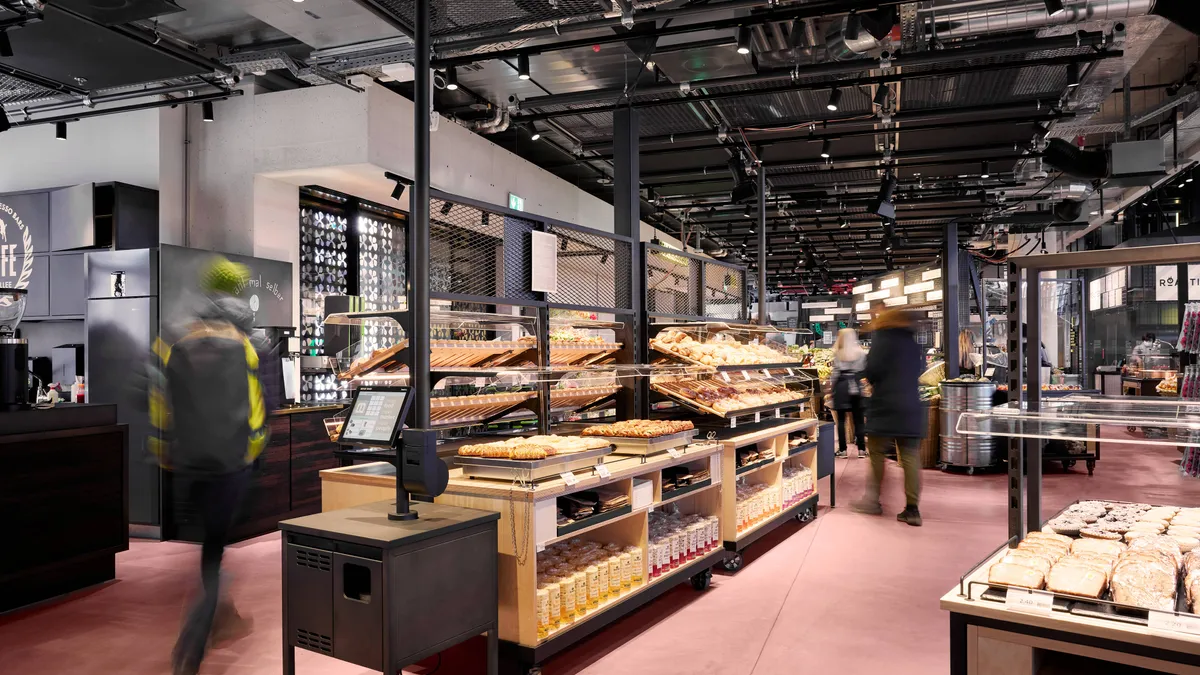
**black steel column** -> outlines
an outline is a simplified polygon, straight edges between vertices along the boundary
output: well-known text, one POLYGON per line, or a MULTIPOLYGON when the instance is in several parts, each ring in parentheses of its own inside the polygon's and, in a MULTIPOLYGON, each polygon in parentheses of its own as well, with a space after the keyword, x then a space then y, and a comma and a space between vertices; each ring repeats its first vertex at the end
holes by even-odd
MULTIPOLYGON (((642 258, 643 250, 640 239, 640 217, 641 213, 639 148, 640 114, 636 109, 626 107, 616 111, 613 116, 614 148, 613 166, 614 170, 614 233, 632 238, 629 259, 630 286, 633 329, 631 333, 633 363, 639 364, 648 363, 648 326, 645 320, 644 272, 642 258)), ((622 390, 618 395, 618 415, 624 419, 647 418, 649 413, 649 390, 647 378, 625 378, 622 382, 622 390)))
POLYGON ((430 292, 429 276, 430 246, 429 203, 431 74, 430 69, 431 44, 429 24, 429 0, 415 0, 414 99, 414 183, 411 193, 409 227, 410 231, 412 268, 409 276, 411 285, 411 306, 413 332, 409 337, 412 352, 411 383, 415 396, 413 406, 415 427, 426 430, 430 425, 430 349, 429 326, 430 292))
POLYGON ((943 256, 943 347, 947 379, 957 378, 960 373, 960 365, 961 357, 959 353, 958 336, 960 329, 959 303, 960 273, 958 242, 958 222, 951 222, 946 226, 945 245, 943 256))
MULTIPOLYGON (((1026 273, 1026 313, 1027 339, 1025 347, 1026 369, 1026 389, 1027 411, 1036 414, 1040 409, 1041 390, 1040 327, 1040 271, 1030 268, 1026 273)), ((1026 499, 1027 504, 1026 523, 1027 531, 1036 531, 1041 529, 1042 525, 1040 496, 1042 483, 1042 441, 1038 439, 1025 439, 1027 480, 1026 499)))
MULTIPOLYGON (((1008 320, 1008 347, 1007 351, 1009 382, 1008 405, 1019 405, 1022 395, 1022 387, 1023 375, 1021 367, 1022 322, 1020 301, 1021 283, 1021 273, 1014 263, 1008 263, 1008 274, 1007 312, 1008 320)), ((1025 535, 1024 524, 1024 458, 1023 443, 1020 439, 1008 437, 1008 515, 1010 546, 1014 548, 1025 535)))
POLYGON ((757 227, 758 255, 757 259, 758 311, 757 321, 761 325, 768 324, 766 277, 766 260, 767 256, 766 245, 767 240, 766 231, 766 168, 760 163, 758 167, 758 223, 757 227))

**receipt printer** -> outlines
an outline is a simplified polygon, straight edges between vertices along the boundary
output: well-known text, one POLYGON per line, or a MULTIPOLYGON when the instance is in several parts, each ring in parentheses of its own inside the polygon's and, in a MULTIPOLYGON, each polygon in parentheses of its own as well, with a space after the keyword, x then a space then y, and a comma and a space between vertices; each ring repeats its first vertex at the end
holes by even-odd
POLYGON ((402 433, 402 463, 397 468, 405 490, 412 494, 424 495, 431 498, 443 494, 448 484, 448 466, 437 456, 437 436, 434 430, 404 429, 402 433))

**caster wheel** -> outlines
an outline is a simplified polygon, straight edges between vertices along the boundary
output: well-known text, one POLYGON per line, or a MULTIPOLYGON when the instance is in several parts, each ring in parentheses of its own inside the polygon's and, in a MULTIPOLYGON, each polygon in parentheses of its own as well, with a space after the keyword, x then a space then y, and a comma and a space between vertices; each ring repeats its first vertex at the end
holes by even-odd
POLYGON ((722 567, 729 572, 735 572, 742 568, 743 562, 742 554, 738 553, 730 557, 729 557, 722 562, 722 567))
POLYGON ((1096 464, 1095 460, 1087 460, 1086 465, 1089 477, 1093 475, 1095 466, 1096 464))
POLYGON ((815 511, 811 508, 803 511, 796 516, 798 520, 803 523, 811 522, 815 517, 815 511))
POLYGON ((966 473, 970 476, 973 476, 975 472, 975 467, 967 467, 966 473))
POLYGON ((711 570, 704 570, 704 571, 691 577, 690 581, 693 588, 698 591, 702 591, 707 590, 710 586, 712 575, 711 570))
POLYGON ((944 471, 948 470, 949 466, 947 464, 943 463, 937 463, 935 467, 939 470, 944 471))
POLYGON ((527 675, 542 675, 542 669, 536 666, 531 668, 527 671, 527 675))

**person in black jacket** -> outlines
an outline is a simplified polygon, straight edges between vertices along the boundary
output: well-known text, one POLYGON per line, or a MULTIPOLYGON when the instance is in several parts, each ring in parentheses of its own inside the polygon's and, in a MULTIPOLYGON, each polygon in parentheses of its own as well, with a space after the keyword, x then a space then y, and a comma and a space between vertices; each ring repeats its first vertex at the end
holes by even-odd
POLYGON ((856 511, 876 515, 881 514, 880 493, 884 469, 885 454, 894 446, 905 476, 906 508, 896 518, 910 525, 920 526, 922 521, 919 511, 920 473, 919 445, 926 432, 926 415, 920 401, 918 381, 924 366, 922 350, 914 338, 914 319, 908 312, 897 309, 887 309, 878 314, 866 328, 873 334, 863 374, 872 387, 866 415, 866 429, 872 474, 866 495, 853 505, 856 511))

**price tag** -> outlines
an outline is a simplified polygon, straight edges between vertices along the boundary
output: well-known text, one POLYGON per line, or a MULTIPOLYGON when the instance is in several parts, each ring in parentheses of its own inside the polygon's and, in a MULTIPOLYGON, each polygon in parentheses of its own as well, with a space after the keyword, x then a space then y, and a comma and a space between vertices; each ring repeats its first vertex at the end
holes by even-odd
POLYGON ((1006 606, 1010 609, 1030 613, 1050 615, 1053 610, 1053 595, 1042 591, 1008 587, 1006 594, 1006 606))
POLYGON ((774 413, 774 417, 777 419, 781 418, 781 413, 780 409, 775 409, 774 413))
POLYGON ((575 486, 578 482, 578 478, 570 471, 560 473, 560 476, 565 483, 569 486, 575 486))
POLYGON ((749 371, 743 370, 742 369, 741 373, 744 379, 744 380, 749 381, 751 378, 749 371))
POLYGON ((608 467, 604 463, 600 463, 595 466, 595 471, 597 475, 604 479, 611 478, 611 473, 608 467))
POLYGON ((793 369, 789 368, 785 370, 790 378, 795 376, 793 369))
POLYGON ((681 449, 677 448, 669 448, 667 451, 670 456, 675 459, 682 457, 684 453, 681 449))
POLYGON ((765 377, 770 378, 771 376, 770 371, 767 369, 760 370, 764 376, 765 377))
POLYGON ((755 423, 759 423, 761 420, 761 414, 760 412, 756 412, 755 414, 754 412, 754 419, 755 423))
POLYGON ((1153 631, 1166 631, 1196 635, 1200 635, 1200 617, 1192 616, 1154 610, 1149 610, 1148 627, 1153 631))
POLYGON ((535 551, 538 553, 544 552, 545 550, 545 545, 543 544, 537 544, 535 547, 535 551))
POLYGON ((727 372, 722 372, 721 375, 723 377, 724 381, 728 383, 731 382, 731 378, 727 372))
POLYGON ((737 427, 737 418, 736 416, 730 419, 730 428, 732 429, 736 429, 737 427))

